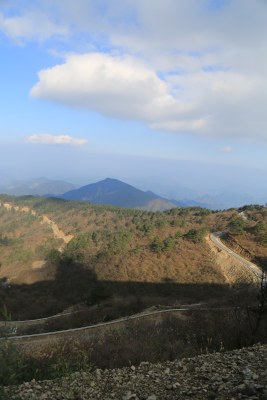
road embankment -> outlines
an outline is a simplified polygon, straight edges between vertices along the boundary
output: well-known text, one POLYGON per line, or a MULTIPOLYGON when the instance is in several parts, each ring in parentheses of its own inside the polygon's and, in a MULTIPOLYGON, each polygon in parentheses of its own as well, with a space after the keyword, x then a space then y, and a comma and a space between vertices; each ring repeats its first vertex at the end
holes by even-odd
POLYGON ((216 263, 220 268, 226 279, 227 283, 232 284, 244 284, 259 284, 261 277, 262 273, 261 269, 251 262, 238 254, 231 249, 226 246, 221 240, 223 233, 221 232, 217 232, 209 235, 206 239, 215 257, 214 259, 216 263))

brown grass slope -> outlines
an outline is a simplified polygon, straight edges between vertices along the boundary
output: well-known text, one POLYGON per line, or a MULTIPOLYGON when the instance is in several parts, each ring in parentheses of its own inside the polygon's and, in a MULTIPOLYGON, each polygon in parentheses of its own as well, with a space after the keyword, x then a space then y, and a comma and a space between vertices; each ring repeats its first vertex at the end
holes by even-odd
POLYGON ((20 309, 20 315, 28 315, 26 311, 21 313, 22 306, 25 310, 34 298, 38 300, 34 307, 33 315, 48 315, 80 302, 94 304, 101 302, 108 296, 128 295, 141 296, 141 300, 150 296, 150 302, 162 301, 162 296, 171 295, 173 300, 178 290, 183 293, 186 286, 198 286, 204 294, 206 285, 225 285, 228 281, 216 262, 215 257, 204 237, 209 231, 228 230, 247 248, 254 249, 253 258, 257 257, 256 246, 260 249, 260 258, 266 259, 266 245, 263 240, 265 225, 257 226, 266 222, 266 208, 246 210, 245 221, 238 210, 214 212, 199 208, 182 209, 178 208, 163 212, 150 212, 95 205, 29 196, 23 197, 0 196, 0 203, 12 204, 12 211, 0 206, 0 278, 11 280, 12 286, 9 293, 5 290, 2 297, 14 311, 20 309), (44 215, 56 224, 65 235, 73 235, 73 239, 67 244, 63 245, 62 241, 55 238, 51 226, 42 223, 44 215), (233 223, 236 219, 244 221, 241 233, 233 230, 233 223), (21 212, 21 207, 30 209, 28 213, 21 212), (47 262, 41 264, 42 259, 47 262), (20 211, 13 208, 19 207, 20 211))

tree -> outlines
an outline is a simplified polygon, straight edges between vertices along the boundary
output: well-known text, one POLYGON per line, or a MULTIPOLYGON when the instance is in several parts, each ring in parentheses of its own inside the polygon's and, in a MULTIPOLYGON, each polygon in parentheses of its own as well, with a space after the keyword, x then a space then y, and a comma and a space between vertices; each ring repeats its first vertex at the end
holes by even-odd
POLYGON ((189 240, 195 243, 199 243, 204 241, 204 238, 206 233, 206 229, 205 228, 202 228, 198 229, 191 229, 184 235, 185 239, 189 240))
POLYGON ((254 226, 254 231, 257 237, 257 239, 261 244, 266 245, 267 243, 267 223, 262 221, 260 223, 259 221, 255 227, 254 226))
POLYGON ((232 218, 228 225, 228 227, 232 232, 233 233, 237 235, 243 234, 246 223, 242 218, 238 217, 233 217, 235 218, 232 218))
POLYGON ((160 241, 159 237, 155 237, 152 242, 150 246, 150 247, 153 252, 158 253, 162 252, 163 248, 164 247, 162 242, 160 241))
POLYGON ((266 307, 267 303, 267 278, 266 274, 263 270, 262 272, 260 286, 257 298, 258 298, 258 305, 256 309, 251 309, 251 308, 247 306, 247 313, 252 336, 251 343, 252 344, 256 343, 255 342, 256 335, 265 316, 266 319, 267 311, 266 307), (254 314, 254 318, 251 317, 252 312, 254 314))
POLYGON ((53 265, 58 265, 61 259, 61 253, 56 249, 54 248, 50 250, 45 259, 45 261, 46 261, 53 265))

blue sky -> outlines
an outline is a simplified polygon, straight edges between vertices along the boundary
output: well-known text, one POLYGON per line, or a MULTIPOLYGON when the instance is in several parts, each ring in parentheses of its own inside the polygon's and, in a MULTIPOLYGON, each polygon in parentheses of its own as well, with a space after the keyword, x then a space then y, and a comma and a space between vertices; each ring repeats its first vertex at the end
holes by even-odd
POLYGON ((267 2, 263 0, 78 0, 74 2, 70 0, 0 0, 0 85, 1 89, 0 106, 1 113, 0 136, 0 179, 6 177, 25 179, 39 176, 88 182, 112 175, 148 189, 172 188, 176 185, 184 185, 203 193, 227 190, 243 192, 257 191, 259 195, 267 197, 266 179, 267 165, 267 27, 267 2))

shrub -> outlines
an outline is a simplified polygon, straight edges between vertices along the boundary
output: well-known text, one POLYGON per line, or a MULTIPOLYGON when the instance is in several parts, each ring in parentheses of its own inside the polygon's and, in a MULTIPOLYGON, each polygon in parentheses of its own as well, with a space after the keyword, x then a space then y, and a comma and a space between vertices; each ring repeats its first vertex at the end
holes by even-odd
POLYGON ((267 223, 262 221, 259 221, 255 227, 254 226, 254 231, 256 235, 257 239, 262 245, 266 245, 267 243, 267 223))
POLYGON ((242 218, 238 217, 233 217, 235 218, 232 218, 228 225, 228 227, 231 231, 233 233, 237 235, 243 234, 246 223, 242 218))
POLYGON ((163 245, 159 238, 157 237, 155 237, 150 245, 151 250, 156 253, 160 253, 163 249, 163 245))
POLYGON ((26 365, 22 356, 19 352, 16 346, 11 342, 7 340, 3 340, 0 344, 0 385, 11 385, 16 384, 23 380, 27 379, 27 375, 29 371, 26 365))
MULTIPOLYGON (((0 343, 0 387, 18 384, 27 381, 34 379, 53 379, 70 374, 76 371, 87 370, 92 368, 90 363, 88 354, 80 344, 79 342, 75 342, 72 340, 66 340, 62 341, 48 350, 46 353, 42 352, 41 358, 23 354, 18 348, 18 347, 8 340, 5 340, 0 343)), ((0 400, 1 398, 1 389, 0 391, 0 400)))
POLYGON ((61 252, 60 254, 59 250, 52 248, 46 256, 45 259, 46 261, 53 265, 58 265, 60 261, 61 257, 61 252))
POLYGON ((1 235, 0 236, 0 246, 3 245, 1 246, 5 246, 9 245, 10 239, 9 241, 8 237, 1 235))
POLYGON ((198 229, 190 229, 184 236, 184 238, 191 241, 195 243, 203 242, 206 233, 206 229, 205 228, 202 228, 198 229))

